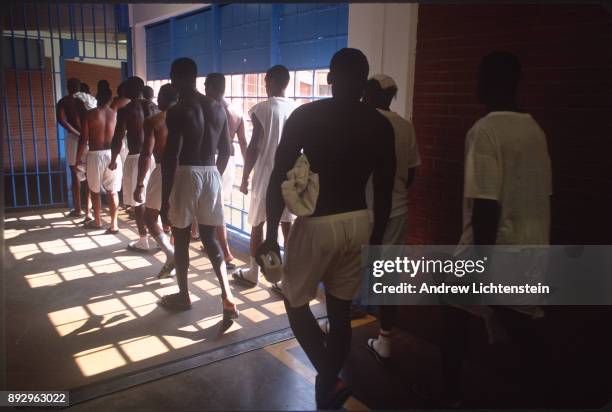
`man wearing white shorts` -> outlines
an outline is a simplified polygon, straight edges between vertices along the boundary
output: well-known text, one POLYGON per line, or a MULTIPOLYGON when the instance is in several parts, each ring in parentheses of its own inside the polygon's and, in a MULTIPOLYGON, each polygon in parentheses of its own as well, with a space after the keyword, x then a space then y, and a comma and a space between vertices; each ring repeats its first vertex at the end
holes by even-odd
POLYGON ((186 310, 192 307, 188 288, 189 249, 192 221, 197 219, 201 239, 220 286, 224 320, 229 321, 238 317, 239 313, 230 289, 222 250, 216 238, 216 228, 224 224, 221 182, 221 175, 224 171, 230 156, 230 143, 225 110, 222 104, 215 100, 199 93, 196 88, 197 65, 190 58, 179 58, 172 63, 171 70, 172 85, 179 91, 179 102, 168 110, 166 121, 168 129, 168 140, 162 163, 162 207, 160 212, 163 223, 171 223, 175 242, 175 262, 177 282, 179 289, 178 293, 164 296, 158 304, 170 310, 186 310))
MULTIPOLYGON (((237 137, 243 159, 245 158, 247 144, 246 140, 244 123, 242 114, 224 100, 225 86, 225 76, 221 73, 210 73, 206 76, 205 87, 205 94, 223 104, 227 115, 230 144, 230 157, 227 165, 222 177, 222 182, 223 200, 225 204, 230 204, 235 176, 236 162, 235 152, 233 144, 233 137, 237 137)), ((232 262, 234 258, 231 253, 227 239, 227 229, 225 224, 217 228, 217 237, 223 250, 227 270, 234 270, 237 266, 232 262)))
MULTIPOLYGON (((145 207, 143 202, 137 202, 133 195, 136 188, 138 173, 138 162, 144 139, 143 124, 145 119, 149 117, 155 112, 151 103, 142 98, 144 82, 140 77, 132 76, 125 82, 125 91, 127 98, 131 99, 130 103, 117 111, 117 123, 112 143, 112 161, 109 167, 113 169, 117 164, 117 158, 120 153, 124 136, 127 137, 129 153, 125 160, 123 167, 123 179, 122 184, 123 188, 124 204, 133 206, 135 211, 135 218, 140 237, 138 241, 128 243, 128 249, 140 252, 149 252, 153 249, 149 245, 146 226, 144 221, 145 207)), ((151 170, 155 167, 154 163, 142 182, 146 186, 151 170)))
MULTIPOLYGON (((412 123, 390 110, 390 105, 398 90, 394 80, 389 76, 382 74, 376 74, 367 82, 364 98, 365 103, 377 109, 392 124, 395 140, 396 168, 392 199, 392 206, 391 211, 383 239, 383 245, 401 245, 406 243, 408 212, 408 189, 414 181, 416 169, 420 164, 420 157, 412 123)), ((391 341, 391 332, 395 322, 397 307, 392 305, 380 305, 379 312, 380 331, 377 339, 369 339, 366 344, 379 362, 385 361, 390 357, 391 341)), ((366 197, 368 204, 368 209, 372 212, 373 204, 372 181, 370 180, 367 187, 366 197)))
MULTIPOLYGON (((248 222, 252 226, 250 244, 251 259, 249 269, 239 271, 233 274, 234 279, 238 280, 247 285, 253 287, 257 285, 259 278, 259 267, 256 261, 255 254, 257 248, 263 242, 263 228, 266 218, 266 195, 268 184, 274 165, 275 153, 281 139, 284 125, 291 114, 298 106, 294 101, 285 97, 285 92, 290 79, 289 71, 284 66, 278 65, 268 69, 265 78, 266 91, 268 99, 253 106, 249 112, 253 125, 253 134, 246 152, 245 162, 240 190, 243 194, 248 194, 249 178, 253 170, 253 181, 251 187, 248 222)), ((286 208, 280 222, 286 240, 292 223, 295 218, 286 208)))
POLYGON ((349 387, 337 377, 348 355, 351 338, 350 311, 351 301, 358 296, 362 278, 361 250, 366 244, 381 244, 391 207, 391 202, 395 168, 395 156, 393 129, 388 120, 373 108, 360 101, 367 81, 369 67, 366 57, 357 49, 342 49, 333 56, 328 77, 333 97, 304 105, 295 110, 285 125, 281 142, 278 146, 267 193, 267 221, 266 240, 256 252, 258 257, 273 252, 280 256, 278 241, 278 225, 285 206, 282 198, 281 185, 303 150, 309 161, 312 172, 319 175, 320 191, 313 216, 296 218, 287 243, 282 281, 285 305, 292 330, 317 372, 315 387, 317 407, 321 409, 339 409, 350 394, 349 387), (322 331, 310 309, 309 303, 316 295, 318 282, 324 283, 326 305, 330 328, 328 336, 322 331), (374 224, 371 233, 365 196, 365 186, 372 173, 374 189, 374 224))
MULTIPOLYGON (((80 87, 80 80, 76 78, 69 78, 67 84, 68 94, 58 101, 56 106, 57 122, 66 130, 67 134, 64 140, 66 160, 71 172, 71 188, 74 208, 69 215, 71 217, 79 217, 83 216, 81 198, 80 185, 83 173, 78 171, 79 160, 85 160, 86 153, 84 150, 82 159, 77 159, 77 154, 80 136, 81 136, 81 119, 87 110, 82 100, 77 97, 80 87)), ((89 192, 86 193, 85 223, 89 222, 91 219, 89 208, 89 192)))
POLYGON ((97 99, 99 103, 99 107, 88 112, 84 117, 82 134, 79 144, 79 154, 83 153, 88 144, 90 149, 87 155, 87 180, 92 196, 94 211, 94 219, 85 225, 89 228, 96 229, 101 229, 101 208, 100 193, 102 189, 107 193, 111 219, 110 226, 107 230, 107 234, 118 234, 117 218, 118 192, 121 188, 121 168, 120 164, 115 170, 108 169, 111 162, 111 152, 110 147, 116 120, 115 112, 109 106, 112 95, 111 89, 98 87, 97 99))
POLYGON ((158 279, 172 275, 174 268, 174 249, 158 222, 162 199, 162 183, 161 164, 167 141, 168 130, 166 124, 166 111, 178 101, 178 91, 170 84, 165 84, 160 89, 158 99, 160 112, 144 120, 144 141, 139 160, 137 183, 133 194, 135 201, 141 202, 145 188, 145 179, 151 168, 151 156, 153 155, 156 165, 151 173, 146 187, 145 214, 145 222, 150 233, 166 256, 166 261, 158 275, 158 279))

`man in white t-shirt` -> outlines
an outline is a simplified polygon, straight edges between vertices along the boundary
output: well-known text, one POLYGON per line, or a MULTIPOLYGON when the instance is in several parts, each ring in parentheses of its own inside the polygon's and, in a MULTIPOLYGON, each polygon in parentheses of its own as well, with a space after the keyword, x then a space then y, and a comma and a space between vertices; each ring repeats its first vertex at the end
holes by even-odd
MULTIPOLYGON (((480 64, 478 76, 478 100, 486 106, 488 114, 476 122, 467 134, 465 146, 464 201, 463 212, 463 231, 457 253, 465 253, 472 246, 480 249, 482 245, 511 245, 513 250, 522 250, 531 245, 548 245, 550 222, 550 196, 552 192, 551 166, 545 134, 530 114, 519 111, 516 102, 516 92, 520 77, 521 66, 517 57, 507 52, 494 52, 484 57, 480 64)), ((461 398, 457 383, 460 379, 467 332, 467 319, 449 307, 445 317, 446 331, 453 334, 444 340, 449 343, 442 348, 445 374, 443 395, 448 404, 457 405, 461 398)), ((494 309, 490 306, 465 306, 460 307, 483 319, 491 342, 503 339, 505 332, 496 318, 494 309)), ((544 315, 538 306, 525 306, 520 310, 535 319, 544 315)), ((487 253, 485 248, 476 253, 487 253)))
MULTIPOLYGON (((367 83, 364 96, 365 103, 376 108, 390 123, 394 131, 396 162, 396 170, 393 189, 391 211, 384 235, 382 245, 400 245, 406 243, 408 212, 408 190, 414 180, 416 169, 420 164, 420 157, 412 123, 389 109, 390 105, 398 90, 396 84, 392 78, 384 74, 375 74, 367 83)), ((380 305, 379 312, 380 331, 377 339, 368 339, 367 346, 379 362, 382 362, 390 357, 391 341, 390 342, 391 332, 395 322, 396 306, 392 305, 380 305)), ((373 192, 371 178, 366 188, 366 197, 368 208, 371 213, 373 209, 373 192)))
MULTIPOLYGON (((247 149, 240 191, 248 195, 249 179, 250 175, 253 170, 253 180, 251 186, 248 219, 249 223, 252 227, 250 245, 251 256, 249 269, 236 271, 233 275, 234 278, 250 286, 256 286, 259 279, 259 267, 255 258, 255 251, 263 243, 263 228, 266 218, 266 194, 271 174, 274 167, 274 159, 285 123, 293 111, 297 108, 297 104, 291 99, 285 97, 285 92, 290 79, 289 71, 284 66, 276 65, 268 70, 265 77, 265 83, 268 99, 255 105, 249 112, 253 126, 253 132, 251 140, 247 149)), ((286 240, 294 217, 285 209, 281 219, 281 227, 286 240)))

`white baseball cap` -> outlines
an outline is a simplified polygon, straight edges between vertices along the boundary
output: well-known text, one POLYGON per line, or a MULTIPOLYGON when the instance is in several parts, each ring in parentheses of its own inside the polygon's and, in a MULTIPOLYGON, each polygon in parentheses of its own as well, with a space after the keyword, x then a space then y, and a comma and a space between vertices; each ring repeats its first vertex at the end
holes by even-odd
POLYGON ((393 88, 397 89, 397 86, 394 80, 389 76, 385 74, 379 73, 381 74, 376 74, 371 77, 370 79, 378 82, 382 90, 385 90, 393 88))

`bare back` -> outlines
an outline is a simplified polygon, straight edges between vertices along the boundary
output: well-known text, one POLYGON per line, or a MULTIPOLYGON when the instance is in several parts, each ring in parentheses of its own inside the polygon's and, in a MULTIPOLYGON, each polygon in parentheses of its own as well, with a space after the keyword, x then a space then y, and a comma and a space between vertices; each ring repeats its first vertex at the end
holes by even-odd
POLYGON ((169 110, 167 119, 168 129, 172 129, 173 133, 182 139, 182 147, 178 159, 180 165, 187 165, 210 166, 215 165, 215 157, 217 152, 221 155, 230 155, 230 144, 226 112, 222 104, 211 98, 197 92, 192 96, 183 98, 169 110))
POLYGON ((131 102, 131 100, 127 98, 123 97, 115 97, 112 102, 110 106, 111 109, 115 111, 115 112, 124 107, 131 102))
POLYGON ((143 99, 135 99, 118 111, 118 115, 122 117, 127 132, 126 134, 129 154, 139 154, 142 149, 142 145, 144 140, 144 133, 143 124, 145 119, 151 116, 153 108, 151 107, 150 103, 143 99))
POLYGON ((161 163, 163 155, 166 145, 167 141, 168 131, 166 124, 166 112, 164 111, 156 114, 145 120, 145 130, 151 127, 153 131, 154 140, 153 155, 155 159, 156 163, 161 163))
MULTIPOLYGON (((67 95, 61 99, 57 104, 58 112, 62 112, 65 116, 63 120, 65 120, 71 126, 78 131, 82 130, 81 129, 81 117, 86 111, 83 101, 79 99, 72 95, 67 95)), ((58 113, 58 116, 61 116, 60 113, 58 113)))
POLYGON ((89 111, 86 115, 85 120, 87 129, 89 146, 89 151, 105 150, 110 149, 113 135, 116 123, 116 113, 108 106, 104 106, 89 111))

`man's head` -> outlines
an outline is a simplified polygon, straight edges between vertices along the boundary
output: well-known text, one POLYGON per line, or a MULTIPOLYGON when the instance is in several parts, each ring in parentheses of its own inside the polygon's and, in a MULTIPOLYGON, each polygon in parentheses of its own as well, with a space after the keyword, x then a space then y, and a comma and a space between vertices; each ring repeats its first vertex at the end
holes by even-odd
POLYGON ((174 60, 171 66, 171 71, 170 75, 172 84, 178 89, 179 93, 181 93, 194 90, 196 86, 197 68, 196 62, 189 58, 184 57, 174 60))
POLYGON ((144 86, 143 93, 143 97, 148 100, 151 101, 154 97, 154 91, 152 87, 148 86, 144 86))
POLYGON ((81 83, 79 79, 74 77, 67 80, 67 89, 69 94, 71 95, 80 91, 80 87, 81 83))
POLYGON ((96 98, 98 107, 106 106, 112 99, 112 91, 109 84, 107 80, 100 80, 97 85, 97 91, 96 98))
POLYGON ((366 57, 360 50, 352 48, 343 48, 333 55, 330 64, 330 71, 328 74, 328 83, 332 85, 332 95, 335 97, 343 97, 353 99, 361 99, 367 80, 369 69, 369 65, 366 57))
POLYGON ((365 103, 379 109, 388 110, 392 100, 396 95, 398 90, 394 80, 391 77, 384 74, 376 74, 369 79, 365 87, 364 100, 365 103))
POLYGON ((90 94, 90 90, 89 86, 85 83, 81 83, 80 87, 80 91, 84 93, 90 94))
POLYGON ((268 97, 272 97, 275 96, 279 97, 284 96, 285 90, 289 84, 290 76, 288 69, 284 66, 280 65, 275 65, 269 69, 266 73, 265 80, 265 86, 268 97))
POLYGON ((223 98, 225 91, 225 76, 221 73, 209 73, 205 81, 205 94, 217 100, 221 100, 223 98))
POLYGON ((143 91, 145 86, 144 81, 140 77, 136 76, 131 76, 126 80, 125 85, 125 96, 131 99, 137 99, 142 97, 143 91))
POLYGON ((126 81, 122 81, 117 88, 117 96, 120 97, 124 98, 127 97, 126 94, 126 81))
POLYGON ((493 52, 482 59, 479 66, 477 92, 479 101, 484 105, 491 106, 514 104, 517 87, 520 79, 521 69, 521 65, 519 59, 511 53, 507 52, 493 52))
POLYGON ((159 109, 163 111, 167 110, 175 104, 178 100, 178 91, 174 85, 170 84, 165 84, 159 89, 158 99, 158 103, 159 109))

